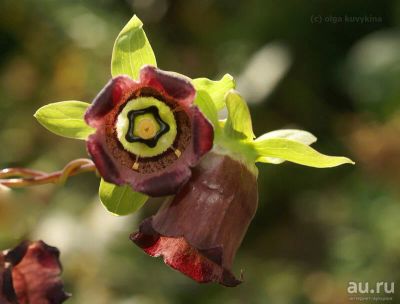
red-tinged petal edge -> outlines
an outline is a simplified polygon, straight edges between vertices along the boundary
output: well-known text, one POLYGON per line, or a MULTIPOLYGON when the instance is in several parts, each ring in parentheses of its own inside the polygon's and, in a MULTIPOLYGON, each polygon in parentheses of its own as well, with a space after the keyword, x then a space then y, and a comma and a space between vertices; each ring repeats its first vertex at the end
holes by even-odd
POLYGON ((142 222, 139 232, 133 233, 130 237, 133 242, 144 250, 149 255, 155 257, 163 257, 165 263, 174 269, 179 271, 194 280, 200 283, 217 282, 228 287, 234 287, 241 283, 230 271, 222 267, 218 264, 204 256, 202 253, 187 242, 184 237, 168 237, 162 236, 155 231, 152 226, 152 219, 150 218, 142 222))
POLYGON ((102 119, 119 105, 127 100, 130 96, 134 90, 138 89, 141 86, 133 80, 127 76, 122 75, 111 79, 95 98, 85 114, 85 120, 90 126, 95 127, 102 123, 102 119))
POLYGON ((24 242, 13 249, 0 254, 0 282, 2 286, 0 294, 0 304, 56 304, 63 303, 70 296, 64 292, 62 283, 60 276, 62 270, 59 260, 59 252, 57 248, 49 246, 40 240, 36 242, 24 242))

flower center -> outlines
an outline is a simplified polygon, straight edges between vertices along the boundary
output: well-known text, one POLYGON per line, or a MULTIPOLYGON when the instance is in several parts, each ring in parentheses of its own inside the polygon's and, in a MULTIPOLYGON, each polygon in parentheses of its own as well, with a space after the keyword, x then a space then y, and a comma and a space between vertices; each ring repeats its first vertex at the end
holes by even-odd
POLYGON ((149 147, 154 148, 157 144, 162 135, 166 134, 170 129, 169 125, 164 122, 160 116, 158 108, 155 106, 151 106, 144 109, 137 110, 133 110, 128 113, 129 127, 125 137, 128 142, 132 143, 136 142, 140 142, 145 144, 149 147))
POLYGON ((148 139, 152 138, 156 135, 157 131, 157 126, 155 123, 155 121, 149 118, 143 118, 145 119, 141 119, 138 123, 137 132, 138 136, 142 138, 143 139, 148 139))
POLYGON ((132 153, 141 158, 157 156, 164 152, 172 146, 177 135, 177 128, 174 114, 170 107, 165 103, 153 97, 138 97, 127 102, 124 106, 117 118, 116 125, 117 137, 120 142, 126 151, 132 153))

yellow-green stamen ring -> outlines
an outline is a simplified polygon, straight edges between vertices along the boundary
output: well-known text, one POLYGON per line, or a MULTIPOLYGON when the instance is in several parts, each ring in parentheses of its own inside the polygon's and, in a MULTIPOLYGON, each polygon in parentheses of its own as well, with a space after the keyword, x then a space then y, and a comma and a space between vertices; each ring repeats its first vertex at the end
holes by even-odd
POLYGON ((128 101, 121 112, 118 116, 116 126, 118 139, 126 151, 134 154, 139 157, 153 157, 161 154, 171 147, 177 135, 177 130, 176 121, 173 112, 169 106, 153 97, 140 97, 129 101, 128 101), (142 141, 151 140, 151 135, 157 135, 159 130, 159 125, 153 114, 147 113, 137 116, 133 125, 133 130, 130 130, 131 122, 129 118, 129 114, 140 110, 146 109, 151 107, 156 107, 160 118, 168 127, 168 131, 162 134, 156 141, 155 145, 151 147, 143 142, 129 142, 129 133, 142 139, 142 141))

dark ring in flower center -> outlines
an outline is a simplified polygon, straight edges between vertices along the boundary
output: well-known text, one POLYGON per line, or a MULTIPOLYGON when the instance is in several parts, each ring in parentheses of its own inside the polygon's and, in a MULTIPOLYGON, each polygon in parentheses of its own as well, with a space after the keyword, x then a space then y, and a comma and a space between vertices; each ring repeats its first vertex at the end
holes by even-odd
POLYGON ((162 120, 159 114, 159 109, 155 106, 151 106, 144 109, 130 111, 127 116, 129 121, 129 126, 127 134, 126 133, 125 138, 129 143, 139 142, 145 144, 150 148, 154 148, 157 144, 162 135, 166 134, 170 129, 169 125, 162 120), (147 139, 134 135, 135 119, 139 116, 146 114, 151 114, 159 125, 159 129, 154 136, 154 137, 147 139))

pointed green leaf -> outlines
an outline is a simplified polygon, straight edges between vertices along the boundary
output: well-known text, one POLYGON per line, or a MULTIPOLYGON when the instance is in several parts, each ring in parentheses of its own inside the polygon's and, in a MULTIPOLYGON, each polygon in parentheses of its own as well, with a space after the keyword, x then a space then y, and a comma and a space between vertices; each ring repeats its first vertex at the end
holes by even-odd
POLYGON ((94 132, 94 129, 87 125, 84 119, 84 115, 90 104, 78 101, 64 101, 62 102, 52 103, 38 109, 34 116, 40 124, 50 131, 60 136, 69 138, 85 140, 90 134, 94 132))
POLYGON ((143 29, 143 24, 139 18, 135 15, 125 26, 119 34, 115 42, 112 54, 111 67, 111 72, 113 77, 123 74, 128 75, 134 79, 138 79, 139 71, 142 66, 146 64, 156 66, 156 59, 154 53, 143 29))
POLYGON ((226 104, 228 112, 228 117, 225 124, 224 129, 227 135, 238 139, 242 139, 253 140, 255 136, 253 132, 252 125, 251 116, 247 105, 244 99, 234 90, 230 90, 225 97, 226 104))
MULTIPOLYGON (((306 145, 310 145, 318 140, 313 134, 306 131, 293 129, 283 129, 269 132, 257 138, 256 141, 260 141, 265 139, 274 138, 284 138, 293 140, 302 143, 306 145)), ((268 157, 260 157, 258 161, 266 163, 279 164, 283 163, 285 160, 280 158, 268 157)))
POLYGON ((266 156, 267 157, 279 158, 296 163, 307 166, 319 168, 325 168, 338 166, 347 163, 354 164, 354 162, 346 157, 328 156, 320 153, 307 145, 293 140, 280 138, 266 138, 268 139, 255 140, 254 146, 259 155, 257 161, 262 162, 266 156))
POLYGON ((206 78, 198 78, 193 80, 192 82, 196 90, 203 90, 207 92, 211 98, 215 105, 217 110, 221 109, 225 106, 225 102, 224 98, 226 93, 230 90, 235 88, 235 82, 232 76, 228 74, 225 74, 220 81, 213 81, 206 78))
POLYGON ((203 90, 197 90, 196 93, 196 97, 194 102, 198 107, 200 110, 208 119, 213 125, 214 129, 219 128, 218 117, 217 109, 216 108, 214 103, 213 103, 211 98, 207 92, 203 90))
POLYGON ((141 208, 148 199, 148 196, 138 192, 134 192, 131 187, 127 185, 123 186, 119 186, 106 182, 102 179, 100 184, 99 193, 100 199, 104 207, 111 213, 118 216, 127 215, 135 212, 141 208))
POLYGON ((293 140, 307 145, 311 145, 313 143, 317 141, 317 139, 314 135, 309 132, 303 130, 291 129, 279 129, 281 130, 277 130, 266 133, 257 138, 257 142, 258 141, 265 139, 274 138, 284 138, 293 140))

